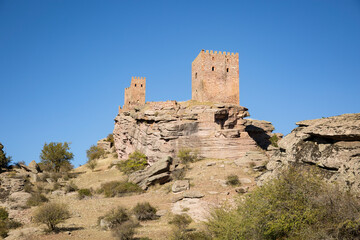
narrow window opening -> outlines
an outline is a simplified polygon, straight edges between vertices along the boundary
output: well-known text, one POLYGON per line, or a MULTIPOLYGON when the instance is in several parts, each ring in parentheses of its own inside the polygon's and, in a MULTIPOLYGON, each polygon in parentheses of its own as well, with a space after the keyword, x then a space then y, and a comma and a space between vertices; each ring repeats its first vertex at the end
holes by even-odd
POLYGON ((197 73, 195 73, 195 79, 197 79, 197 73))
POLYGON ((135 88, 137 85, 138 84, 135 84, 135 88))
POLYGON ((143 84, 141 84, 141 87, 143 87, 143 84))
POLYGON ((229 72, 229 68, 227 68, 226 71, 229 72))
POLYGON ((129 103, 130 105, 130 100, 129 103))
POLYGON ((213 60, 216 58, 212 57, 212 61, 213 60))
POLYGON ((215 69, 215 67, 212 67, 212 71, 216 70, 215 69))

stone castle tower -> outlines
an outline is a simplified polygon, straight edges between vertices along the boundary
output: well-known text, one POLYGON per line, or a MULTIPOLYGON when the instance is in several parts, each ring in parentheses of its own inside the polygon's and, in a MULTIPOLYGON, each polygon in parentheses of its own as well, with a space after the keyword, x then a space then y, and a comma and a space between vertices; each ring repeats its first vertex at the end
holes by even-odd
POLYGON ((130 87, 126 88, 125 89, 125 96, 123 109, 125 110, 129 110, 137 106, 145 104, 145 100, 146 82, 146 78, 144 77, 132 77, 130 87))
POLYGON ((227 103, 239 105, 239 56, 238 54, 214 51, 202 50, 192 63, 192 99, 201 102, 227 103))

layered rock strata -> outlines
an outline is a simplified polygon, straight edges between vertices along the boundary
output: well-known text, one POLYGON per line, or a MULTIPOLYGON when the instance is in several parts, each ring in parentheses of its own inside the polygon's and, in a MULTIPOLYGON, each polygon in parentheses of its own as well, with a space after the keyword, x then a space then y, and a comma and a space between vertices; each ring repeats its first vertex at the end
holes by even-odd
POLYGON ((325 171, 329 182, 335 182, 342 187, 360 192, 360 113, 355 114, 349 114, 319 119, 301 121, 296 123, 298 127, 280 141, 278 149, 274 150, 269 162, 266 166, 267 171, 258 179, 260 184, 264 181, 274 176, 285 166, 290 164, 313 165, 325 171))
POLYGON ((273 129, 272 125, 264 129, 258 126, 266 126, 260 121, 243 119, 249 115, 248 109, 242 106, 227 104, 222 104, 200 103, 192 101, 182 102, 169 101, 165 102, 150 102, 141 107, 136 108, 130 111, 120 111, 115 120, 115 127, 113 131, 116 151, 120 159, 126 159, 131 152, 139 150, 148 156, 149 162, 151 164, 156 161, 170 156, 175 157, 179 149, 184 148, 196 149, 200 157, 220 159, 239 159, 248 151, 254 150, 258 146, 257 142, 261 140, 269 142, 268 140, 273 129), (256 135, 257 141, 254 140, 250 135, 256 135))

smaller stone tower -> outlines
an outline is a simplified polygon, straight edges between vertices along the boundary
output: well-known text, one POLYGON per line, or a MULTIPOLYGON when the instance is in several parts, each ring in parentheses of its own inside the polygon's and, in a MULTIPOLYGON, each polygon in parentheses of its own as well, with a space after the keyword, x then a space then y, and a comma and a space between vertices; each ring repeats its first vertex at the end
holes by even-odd
POLYGON ((192 63, 192 99, 201 102, 228 103, 236 105, 239 105, 239 56, 237 52, 236 54, 227 52, 215 51, 202 50, 192 63))
POLYGON ((130 110, 134 108, 136 106, 144 105, 145 103, 146 80, 146 78, 144 77, 132 77, 130 87, 126 88, 125 89, 125 96, 123 110, 130 110))

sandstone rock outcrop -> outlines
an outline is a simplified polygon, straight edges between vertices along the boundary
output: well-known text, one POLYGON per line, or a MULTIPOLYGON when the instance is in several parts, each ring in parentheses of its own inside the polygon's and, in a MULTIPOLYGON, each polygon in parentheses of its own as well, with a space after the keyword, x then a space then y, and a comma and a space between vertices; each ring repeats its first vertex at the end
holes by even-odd
POLYGON ((281 168, 294 163, 304 165, 314 165, 327 172, 329 182, 336 182, 339 186, 359 192, 360 192, 360 113, 355 114, 348 114, 320 119, 309 120, 297 122, 298 127, 294 129, 291 133, 286 136, 278 143, 279 148, 273 152, 270 162, 266 166, 267 170, 259 179, 260 184, 265 180, 276 175, 281 168))
POLYGON ((198 103, 194 101, 181 102, 171 101, 165 102, 148 102, 144 106, 138 107, 130 111, 121 111, 115 119, 114 136, 115 146, 119 159, 126 159, 130 153, 139 150, 147 155, 150 164, 155 162, 168 156, 175 157, 179 149, 184 148, 196 149, 200 157, 224 159, 239 159, 248 151, 256 149, 261 138, 266 142, 270 137, 273 128, 271 124, 267 122, 261 124, 255 120, 249 120, 245 119, 249 114, 246 108, 238 105, 222 104, 198 103), (257 140, 251 137, 256 135, 257 140), (265 130, 262 126, 266 126, 265 130))
POLYGON ((169 157, 166 158, 158 161, 151 166, 145 169, 146 170, 142 170, 132 173, 129 177, 129 182, 132 182, 139 185, 142 189, 146 190, 150 185, 153 185, 157 183, 161 184, 165 183, 170 180, 170 166, 173 160, 169 157))

